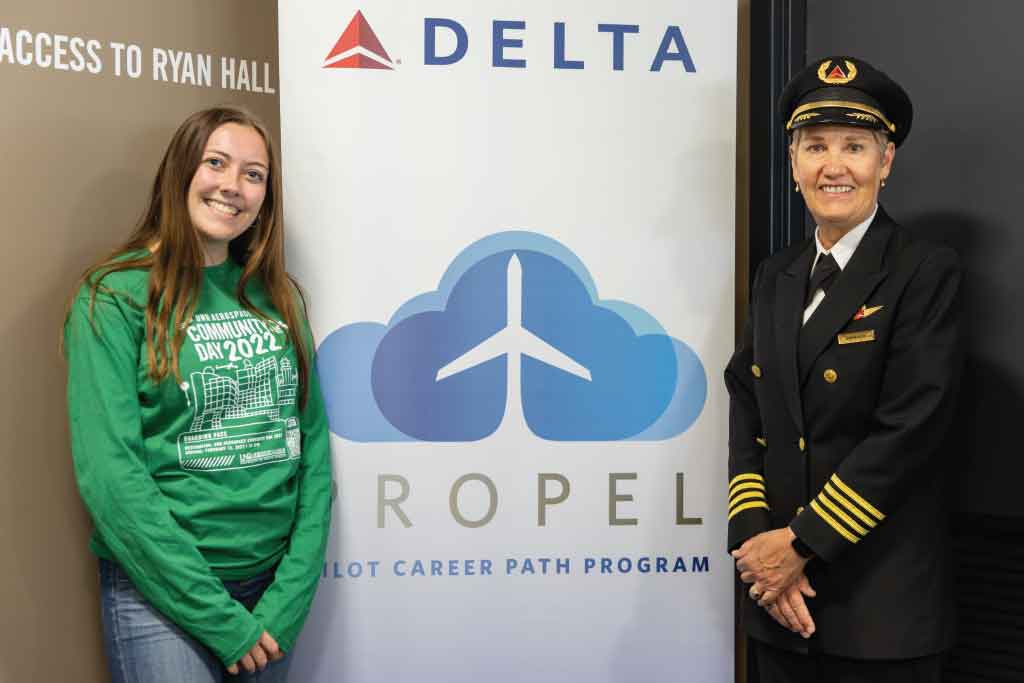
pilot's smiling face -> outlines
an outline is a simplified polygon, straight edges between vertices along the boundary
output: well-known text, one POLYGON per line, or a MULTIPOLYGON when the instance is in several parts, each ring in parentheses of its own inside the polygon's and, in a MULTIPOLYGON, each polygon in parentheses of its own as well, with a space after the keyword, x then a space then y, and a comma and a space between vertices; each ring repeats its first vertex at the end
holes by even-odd
POLYGON ((819 227, 844 233, 868 218, 874 209, 882 181, 889 175, 895 151, 893 143, 887 143, 867 129, 841 125, 818 125, 796 130, 790 147, 792 172, 812 216, 819 227))

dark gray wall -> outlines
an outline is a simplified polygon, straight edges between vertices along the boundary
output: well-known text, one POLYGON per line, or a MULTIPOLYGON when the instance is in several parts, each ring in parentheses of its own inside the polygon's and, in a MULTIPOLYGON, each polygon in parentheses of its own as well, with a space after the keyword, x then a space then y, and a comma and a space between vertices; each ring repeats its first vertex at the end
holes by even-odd
POLYGON ((958 508, 969 515, 1024 516, 1024 348, 1024 229, 1021 206, 1024 195, 1024 18, 1024 3, 1013 0, 860 0, 851 3, 807 0, 807 61, 831 54, 855 55, 882 69, 907 89, 916 109, 911 135, 897 153, 894 170, 880 199, 892 216, 910 229, 957 248, 966 268, 965 293, 968 358, 958 420, 952 427, 953 457, 962 461, 958 508))
POLYGON ((1024 38, 1024 3, 1017 0, 859 0, 854 3, 807 0, 807 62, 829 54, 855 54, 887 72, 907 89, 915 105, 915 121, 908 140, 898 151, 892 175, 880 198, 889 212, 909 229, 958 249, 965 268, 965 325, 968 354, 959 409, 948 443, 950 456, 957 461, 956 495, 951 497, 957 578, 958 640, 946 663, 945 679, 948 683, 1007 682, 1024 680, 1024 576, 1019 569, 1024 559, 1024 438, 1024 250, 1020 204, 1024 195, 1024 131, 1019 121, 1024 113, 1024 38))

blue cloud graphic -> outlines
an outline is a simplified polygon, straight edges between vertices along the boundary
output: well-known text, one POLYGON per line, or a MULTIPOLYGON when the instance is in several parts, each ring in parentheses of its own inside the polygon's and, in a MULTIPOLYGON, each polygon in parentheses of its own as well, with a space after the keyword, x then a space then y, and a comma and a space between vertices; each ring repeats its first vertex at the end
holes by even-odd
POLYGON ((682 433, 697 419, 706 400, 707 382, 702 362, 686 344, 669 336, 649 314, 629 303, 599 300, 592 278, 578 258, 560 243, 537 233, 512 231, 489 236, 468 247, 450 264, 437 290, 411 299, 397 311, 387 325, 363 322, 344 326, 327 336, 318 350, 318 364, 331 431, 352 441, 474 441, 494 433, 507 413, 508 357, 503 354, 439 381, 437 370, 504 328, 507 320, 507 276, 513 255, 522 268, 522 326, 590 371, 589 381, 523 354, 520 378, 522 414, 529 429, 540 438, 559 441, 602 440, 663 440, 682 433))

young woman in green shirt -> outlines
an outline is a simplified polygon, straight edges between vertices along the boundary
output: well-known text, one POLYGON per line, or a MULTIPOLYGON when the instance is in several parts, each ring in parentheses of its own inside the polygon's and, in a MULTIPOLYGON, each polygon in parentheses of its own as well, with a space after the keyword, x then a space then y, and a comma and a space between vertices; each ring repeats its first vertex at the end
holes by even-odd
POLYGON ((314 345, 300 291, 285 271, 280 168, 266 126, 245 110, 221 106, 191 115, 177 130, 158 169, 145 214, 129 239, 107 258, 86 271, 70 303, 64 333, 73 460, 80 493, 96 525, 90 547, 99 558, 105 643, 114 683, 210 682, 258 676, 261 681, 286 680, 289 653, 307 615, 321 571, 329 524, 332 480, 327 425, 313 358, 314 345))

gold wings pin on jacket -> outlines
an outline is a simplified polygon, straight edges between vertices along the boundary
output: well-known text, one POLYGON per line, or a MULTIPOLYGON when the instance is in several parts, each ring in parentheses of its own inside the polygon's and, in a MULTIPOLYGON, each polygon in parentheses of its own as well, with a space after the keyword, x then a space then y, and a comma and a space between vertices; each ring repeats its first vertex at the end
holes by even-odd
POLYGON ((869 317, 880 310, 884 308, 884 305, 880 305, 869 308, 863 305, 862 305, 855 315, 853 317, 854 321, 869 317))

